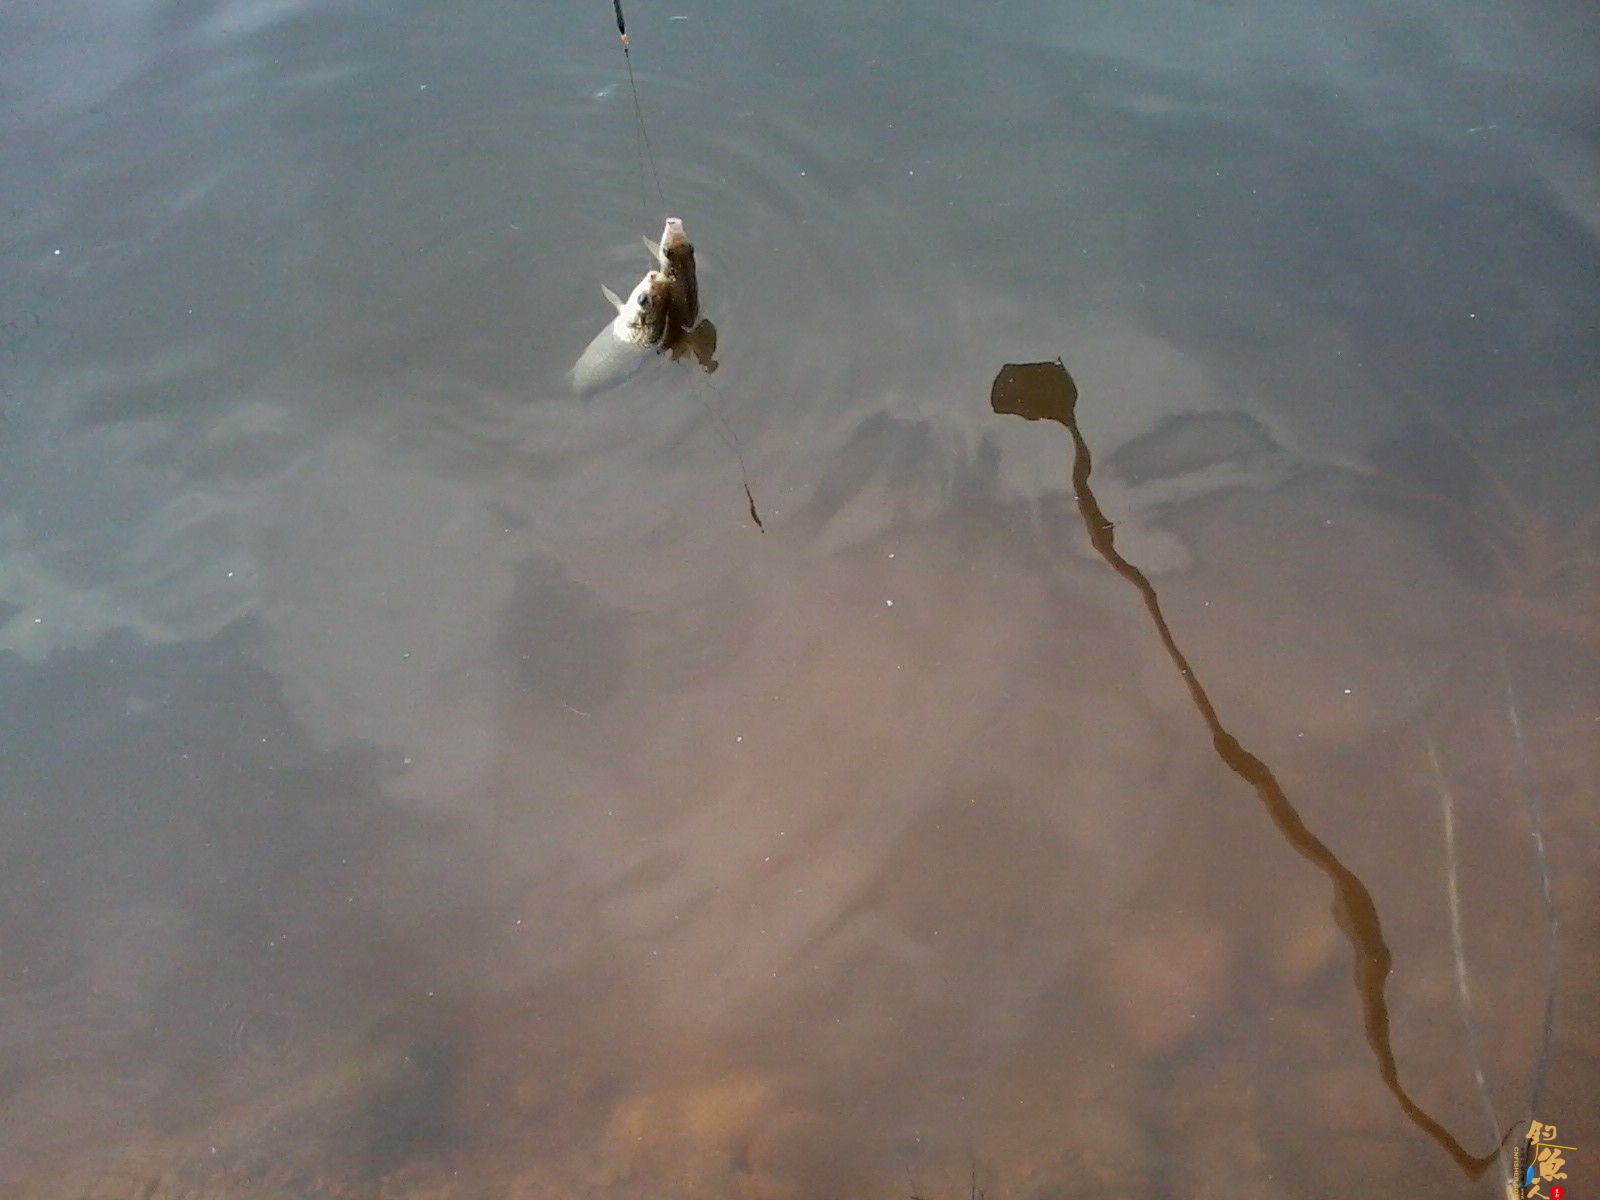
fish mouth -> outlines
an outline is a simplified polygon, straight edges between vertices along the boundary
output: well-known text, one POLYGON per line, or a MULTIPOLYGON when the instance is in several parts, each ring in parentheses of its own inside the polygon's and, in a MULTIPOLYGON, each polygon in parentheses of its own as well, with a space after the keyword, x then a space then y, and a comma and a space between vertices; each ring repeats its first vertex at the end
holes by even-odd
POLYGON ((661 246, 664 251, 689 245, 688 240, 682 219, 674 217, 668 217, 665 222, 661 239, 661 246))

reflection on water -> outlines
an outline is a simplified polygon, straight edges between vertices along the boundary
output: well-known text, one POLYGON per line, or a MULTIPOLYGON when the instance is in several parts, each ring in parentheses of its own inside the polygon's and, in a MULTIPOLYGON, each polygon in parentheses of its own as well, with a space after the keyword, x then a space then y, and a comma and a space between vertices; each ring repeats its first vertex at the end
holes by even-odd
POLYGON ((638 172, 634 111, 607 6, 133 0, 92 9, 24 0, 0 7, 7 120, 0 183, 0 1194, 36 1200, 629 1196, 1158 1196, 1501 1195, 1498 1171, 1463 1172, 1530 1103, 1576 1147, 1597 1147, 1596 680, 1600 223, 1588 111, 1596 49, 1586 13, 1529 4, 1238 4, 681 6, 627 14, 662 195, 695 234, 705 320, 687 354, 581 404, 561 378, 594 330, 596 281, 637 278, 661 214, 638 172), (995 364, 1061 352, 1085 392, 1072 416, 1099 469, 1072 485, 1060 436, 984 408, 995 364), (1130 582, 1140 579, 1193 669, 1179 681, 1130 582), (1226 750, 1279 823, 1259 819, 1226 750))
POLYGON ((1059 423, 1069 434, 1072 442, 1071 482, 1086 533, 1096 552, 1138 591, 1164 647, 1208 729, 1219 758, 1253 789, 1290 847, 1325 874, 1334 890, 1333 916, 1351 944, 1355 960, 1355 980, 1367 1036, 1382 1080, 1408 1116, 1447 1152, 1469 1178, 1478 1178, 1497 1157, 1496 1153, 1473 1157, 1440 1123, 1421 1108, 1401 1084, 1391 1038, 1386 993, 1393 962, 1372 897, 1364 883, 1306 825, 1267 765, 1246 749, 1224 727, 1197 674, 1177 644, 1150 579, 1116 550, 1114 525, 1103 513, 1091 488, 1092 456, 1076 421, 1077 388, 1060 360, 1054 363, 1008 364, 1000 370, 991 389, 990 406, 994 412, 1059 423))

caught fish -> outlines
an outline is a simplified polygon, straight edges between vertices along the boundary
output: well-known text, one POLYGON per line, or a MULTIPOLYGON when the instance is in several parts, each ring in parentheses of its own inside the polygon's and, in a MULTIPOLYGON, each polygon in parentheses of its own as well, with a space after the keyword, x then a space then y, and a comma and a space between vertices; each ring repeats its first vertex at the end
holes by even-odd
POLYGON ((681 218, 667 217, 658 246, 644 238, 646 247, 657 261, 661 271, 668 281, 669 302, 667 346, 673 346, 696 325, 699 319, 699 300, 694 248, 687 235, 681 218))
POLYGON ((568 374, 573 388, 579 395, 590 395, 621 383, 664 346, 669 320, 670 293, 668 277, 660 271, 649 271, 624 301, 603 285, 601 290, 616 312, 615 318, 590 342, 568 374))

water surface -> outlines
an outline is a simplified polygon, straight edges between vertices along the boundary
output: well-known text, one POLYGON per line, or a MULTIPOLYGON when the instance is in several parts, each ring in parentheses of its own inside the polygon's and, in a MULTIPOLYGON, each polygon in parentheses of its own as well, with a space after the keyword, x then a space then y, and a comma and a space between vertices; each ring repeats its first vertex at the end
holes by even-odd
POLYGON ((29 0, 0 11, 0 198, 0 1191, 27 1197, 940 1197, 1504 1195, 1499 1166, 1472 1168, 1514 1120, 1557 1123, 1578 1185, 1600 1152, 1595 1116, 1600 492, 1600 198, 1594 104, 1600 36, 1585 5, 1192 3, 653 6, 628 14, 640 99, 667 203, 695 237, 719 369, 659 361, 617 391, 580 403, 561 376, 648 263, 638 237, 661 226, 608 6, 132 0, 82 10, 29 0), (1060 359, 1077 385, 1072 430, 990 405, 1004 366, 1060 359), (1076 431, 1095 468, 1074 481, 1076 431))

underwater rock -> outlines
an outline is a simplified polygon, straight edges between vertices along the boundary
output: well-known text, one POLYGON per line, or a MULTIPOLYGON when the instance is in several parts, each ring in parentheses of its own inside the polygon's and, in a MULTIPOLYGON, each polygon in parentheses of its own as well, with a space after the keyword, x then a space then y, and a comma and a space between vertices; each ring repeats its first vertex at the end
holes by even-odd
POLYGON ((1266 930, 1268 960, 1267 971, 1272 980, 1285 990, 1296 990, 1321 973, 1344 942, 1328 910, 1326 898, 1318 897, 1308 904, 1288 905, 1273 912, 1266 930))
POLYGON ((1234 955, 1230 939, 1223 929, 1186 914, 1168 914, 1145 928, 1127 932, 1109 951, 1099 973, 1105 1006, 1129 1042, 1143 1055, 1156 1055, 1168 1052, 1216 1019, 1229 995, 1234 955))
POLYGON ((1309 1123, 1315 1127, 1346 1134, 1364 1135, 1389 1131, 1393 1127, 1394 1105, 1371 1063, 1340 1063, 1308 1074, 1300 1088, 1309 1123))
POLYGON ((1107 459, 1107 466, 1125 479, 1136 482, 1171 478, 1195 473, 1222 465, 1235 465, 1278 452, 1279 448, 1269 431, 1254 417, 1241 411, 1175 414, 1164 419, 1155 429, 1118 447, 1107 459))
POLYGON ((1220 1045, 1181 1073, 1169 1095, 1177 1098, 1161 1141, 1171 1161, 1181 1164, 1182 1194, 1190 1200, 1274 1200, 1284 1192, 1271 1176, 1269 1154, 1263 1142, 1257 1092, 1234 1046, 1220 1045))

